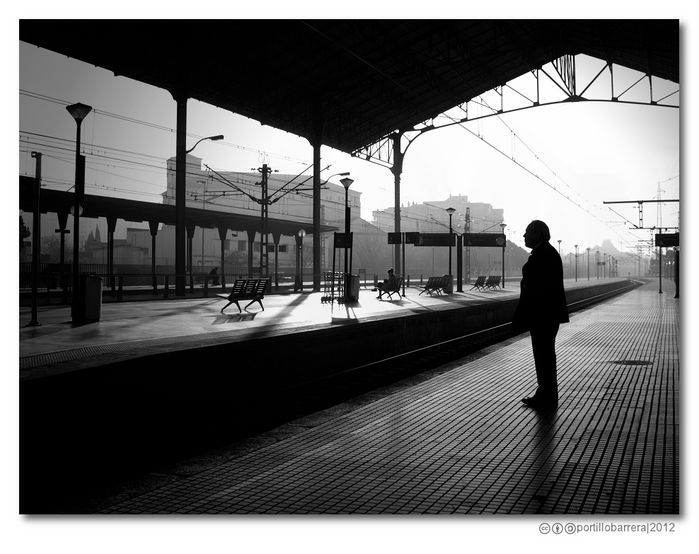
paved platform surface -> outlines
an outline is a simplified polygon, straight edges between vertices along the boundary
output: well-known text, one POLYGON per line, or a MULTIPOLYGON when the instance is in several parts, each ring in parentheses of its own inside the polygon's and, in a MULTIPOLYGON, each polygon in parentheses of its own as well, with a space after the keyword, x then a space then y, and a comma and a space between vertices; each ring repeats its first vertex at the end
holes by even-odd
MULTIPOLYGON (((264 300, 264 312, 256 304, 240 314, 233 304, 222 314, 226 301, 217 297, 103 303, 99 321, 82 325, 72 325, 69 306, 39 306, 37 319, 41 326, 26 327, 31 318, 31 308, 21 307, 19 314, 19 343, 20 369, 23 377, 33 374, 44 375, 46 366, 74 368, 97 363, 100 356, 109 356, 111 360, 218 343, 243 340, 263 335, 298 332, 308 329, 362 322, 458 307, 518 297, 519 283, 512 281, 505 289, 481 292, 464 287, 464 292, 447 295, 420 295, 420 287, 408 287, 404 298, 391 301, 376 299, 376 293, 367 288, 360 291, 360 303, 352 306, 321 302, 322 293, 267 295, 264 300)), ((569 289, 624 279, 565 281, 565 287, 569 289)))
POLYGON ((165 469, 155 477, 147 489, 123 490, 121 500, 103 508, 102 513, 295 514, 679 514, 679 302, 671 293, 660 294, 652 283, 596 307, 574 314, 570 323, 562 326, 557 343, 561 400, 557 411, 543 415, 522 405, 519 398, 532 394, 535 384, 529 337, 523 335, 440 369, 326 411, 293 422, 246 443, 165 469))

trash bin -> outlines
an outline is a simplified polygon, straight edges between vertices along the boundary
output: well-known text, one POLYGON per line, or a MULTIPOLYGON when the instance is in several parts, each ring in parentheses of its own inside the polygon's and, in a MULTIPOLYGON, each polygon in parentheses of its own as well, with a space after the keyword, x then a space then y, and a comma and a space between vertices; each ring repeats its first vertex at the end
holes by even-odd
POLYGON ((360 282, 359 275, 355 275, 345 274, 345 296, 344 301, 347 303, 357 303, 359 300, 359 296, 360 282))
POLYGON ((102 277, 92 274, 84 274, 80 276, 80 290, 82 314, 82 320, 86 322, 92 322, 99 321, 101 315, 102 299, 102 277))

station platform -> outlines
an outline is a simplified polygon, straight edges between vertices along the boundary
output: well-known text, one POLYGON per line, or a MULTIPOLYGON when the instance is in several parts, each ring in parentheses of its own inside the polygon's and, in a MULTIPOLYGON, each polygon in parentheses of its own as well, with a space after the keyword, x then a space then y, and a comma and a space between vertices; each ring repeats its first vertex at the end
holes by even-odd
MULTIPOLYGON (((520 335, 456 361, 266 431, 176 463, 165 464, 93 503, 95 512, 107 514, 529 514, 678 514, 680 509, 679 484, 679 300, 673 298, 674 286, 668 281, 665 294, 658 294, 657 283, 649 283, 594 307, 573 314, 570 323, 562 326, 557 340, 560 404, 554 413, 542 414, 525 407, 519 400, 533 392, 536 382, 528 335, 520 335)), ((265 298, 265 312, 227 316, 217 315, 222 299, 163 301, 147 306, 106 306, 100 323, 72 328, 64 313, 40 312, 41 327, 22 328, 20 335, 20 372, 29 382, 59 372, 94 368, 100 357, 126 357, 152 350, 185 348, 194 341, 222 340, 234 324, 240 341, 262 334, 302 332, 305 327, 399 317, 426 311, 450 310, 461 301, 482 306, 518 296, 512 291, 427 297, 412 290, 401 302, 379 302, 363 290, 358 307, 322 305, 313 294, 265 298)), ((585 286, 586 282, 566 283, 568 290, 585 286)))
POLYGON ((482 513, 591 514, 679 514, 679 302, 670 294, 659 294, 655 282, 572 316, 570 323, 562 326, 557 342, 561 401, 556 412, 542 415, 522 405, 519 398, 532 392, 534 373, 528 336, 523 336, 491 348, 469 360, 455 362, 417 383, 407 381, 368 398, 293 422, 257 440, 270 443, 244 452, 218 452, 218 460, 192 461, 171 470, 168 483, 101 510, 105 513, 387 514, 478 514, 482 513))
MULTIPOLYGON (((233 304, 220 314, 227 301, 216 296, 213 287, 209 298, 158 299, 102 303, 100 321, 81 325, 72 325, 70 307, 63 305, 40 306, 38 310, 38 326, 27 326, 31 319, 30 307, 19 307, 19 345, 21 378, 25 379, 65 371, 97 366, 102 363, 205 345, 239 342, 262 336, 280 335, 394 318, 471 306, 486 305, 519 298, 519 283, 514 281, 505 288, 488 291, 469 290, 469 285, 464 285, 464 292, 445 295, 420 294, 421 287, 406 287, 406 297, 392 300, 376 299, 377 293, 368 288, 361 288, 359 303, 349 306, 321 301, 323 294, 310 292, 294 294, 269 294, 263 299, 264 311, 256 304, 240 314, 233 304)), ((566 291, 619 282, 624 279, 576 280, 565 280, 566 291)))

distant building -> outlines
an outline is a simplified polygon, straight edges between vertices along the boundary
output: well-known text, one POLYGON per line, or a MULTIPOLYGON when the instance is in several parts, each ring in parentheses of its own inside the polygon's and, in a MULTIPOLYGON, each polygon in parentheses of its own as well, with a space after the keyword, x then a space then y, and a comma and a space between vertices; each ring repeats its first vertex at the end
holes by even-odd
MULTIPOLYGON (((202 168, 201 158, 187 154, 186 177, 186 207, 261 216, 262 175, 259 171, 241 172, 224 171, 214 172, 202 168)), ((299 176, 271 172, 268 176, 268 188, 267 195, 269 199, 268 217, 308 224, 313 218, 312 194, 313 176, 306 174, 299 176)), ((217 229, 196 228, 192 240, 192 264, 194 272, 205 272, 221 263, 221 238, 217 229)), ((335 227, 340 231, 344 229, 345 187, 332 182, 322 184, 321 197, 321 224, 335 227)), ((247 271, 248 234, 229 229, 223 243, 224 256, 234 273, 247 271)), ((156 236, 156 258, 159 262, 174 264, 175 248, 175 237, 174 226, 162 226, 156 236)), ((296 243, 294 237, 282 236, 279 241, 277 257, 279 273, 294 273, 296 260, 296 243)), ((176 157, 167 160, 167 187, 162 196, 164 204, 176 204, 176 157)), ((321 236, 321 267, 328 270, 332 263, 332 243, 330 234, 326 233, 321 236)), ((361 193, 349 188, 348 203, 352 219, 358 218, 361 211, 361 193)), ((307 234, 304 240, 304 247, 309 253, 304 255, 304 268, 312 267, 313 236, 307 234)), ((260 248, 260 234, 256 233, 253 248, 255 255, 253 266, 258 268, 260 248)), ((269 240, 269 271, 274 272, 274 243, 271 234, 269 240)), ((150 249, 150 241, 146 246, 150 249)))
MULTIPOLYGON (((467 209, 470 213, 470 232, 500 232, 499 224, 503 222, 504 216, 504 210, 493 208, 491 204, 469 202, 467 195, 449 196, 446 200, 440 200, 402 205, 400 209, 401 221, 401 232, 444 232, 449 230, 449 217, 445 209, 451 207, 456 210, 452 216, 452 227, 455 232, 460 233, 464 232, 467 209)), ((393 207, 372 212, 373 222, 378 228, 390 232, 394 230, 394 219, 395 211, 393 207)))

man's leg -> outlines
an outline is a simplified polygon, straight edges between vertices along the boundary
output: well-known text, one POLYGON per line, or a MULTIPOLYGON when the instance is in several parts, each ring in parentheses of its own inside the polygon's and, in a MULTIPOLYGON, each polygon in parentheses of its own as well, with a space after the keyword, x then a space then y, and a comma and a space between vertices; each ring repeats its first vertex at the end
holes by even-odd
POLYGON ((558 398, 557 376, 555 342, 556 337, 559 327, 559 323, 554 325, 540 326, 535 327, 530 330, 534 358, 536 369, 538 387, 535 397, 546 402, 555 402, 558 398))

